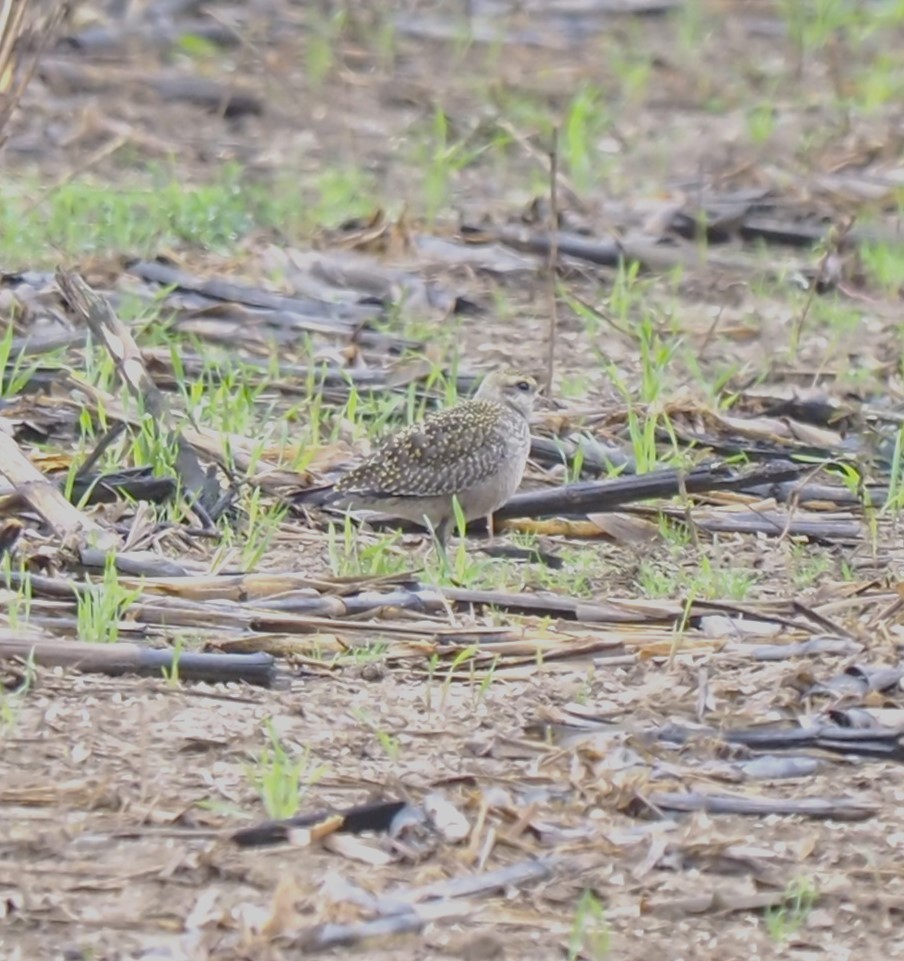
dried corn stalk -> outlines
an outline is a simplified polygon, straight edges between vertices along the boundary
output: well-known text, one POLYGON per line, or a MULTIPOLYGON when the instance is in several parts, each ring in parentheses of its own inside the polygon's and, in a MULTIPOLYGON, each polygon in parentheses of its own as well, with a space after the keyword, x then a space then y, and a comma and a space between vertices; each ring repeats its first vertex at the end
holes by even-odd
POLYGON ((4 142, 6 126, 30 79, 41 55, 51 41, 56 28, 68 9, 68 0, 0 0, 0 146, 4 142))

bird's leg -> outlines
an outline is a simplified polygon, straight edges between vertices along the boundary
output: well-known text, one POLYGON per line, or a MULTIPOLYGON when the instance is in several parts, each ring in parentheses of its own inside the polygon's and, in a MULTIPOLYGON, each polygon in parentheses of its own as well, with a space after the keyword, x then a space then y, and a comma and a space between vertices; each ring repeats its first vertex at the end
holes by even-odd
POLYGON ((428 516, 424 515, 424 523, 431 534, 441 562, 444 573, 451 578, 452 573, 452 569, 446 548, 449 536, 450 526, 450 518, 443 518, 438 524, 434 525, 428 516))
POLYGON ((448 577, 452 578, 452 566, 448 555, 447 548, 451 523, 450 518, 443 518, 437 526, 434 533, 439 555, 440 555, 445 572, 448 577))
POLYGON ((492 513, 486 514, 486 522, 489 540, 492 544, 493 539, 494 541, 495 533, 494 522, 492 513))
POLYGON ((445 550, 448 541, 451 525, 451 518, 446 517, 442 519, 435 529, 434 534, 441 548, 445 550))

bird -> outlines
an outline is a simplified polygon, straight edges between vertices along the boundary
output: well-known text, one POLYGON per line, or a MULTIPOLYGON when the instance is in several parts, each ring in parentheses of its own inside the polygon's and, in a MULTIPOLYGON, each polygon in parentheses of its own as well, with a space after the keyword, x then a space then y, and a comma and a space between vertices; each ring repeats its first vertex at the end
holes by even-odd
POLYGON ((473 398, 431 414, 390 436, 371 456, 342 475, 334 486, 334 504, 343 508, 375 510, 418 523, 432 531, 443 553, 455 516, 454 497, 467 521, 486 516, 492 534, 491 515, 518 490, 525 470, 531 445, 529 422, 539 388, 536 378, 516 370, 502 369, 487 374, 473 398))

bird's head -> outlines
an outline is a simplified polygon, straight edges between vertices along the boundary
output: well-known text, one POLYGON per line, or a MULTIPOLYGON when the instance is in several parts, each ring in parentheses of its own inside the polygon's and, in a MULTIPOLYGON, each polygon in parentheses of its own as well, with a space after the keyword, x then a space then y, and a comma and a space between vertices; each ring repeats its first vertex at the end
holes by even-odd
POLYGON ((482 382, 476 394, 477 399, 491 401, 505 405, 527 419, 531 416, 539 388, 535 378, 520 371, 506 370, 498 370, 489 374, 482 382))

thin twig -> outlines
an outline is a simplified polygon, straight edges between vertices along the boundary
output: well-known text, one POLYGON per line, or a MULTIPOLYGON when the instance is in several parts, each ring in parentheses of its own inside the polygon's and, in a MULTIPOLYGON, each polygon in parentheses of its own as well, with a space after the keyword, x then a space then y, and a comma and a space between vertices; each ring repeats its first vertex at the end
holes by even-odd
POLYGON ((853 214, 839 227, 833 227, 828 231, 825 241, 825 249, 819 263, 816 274, 811 283, 806 301, 792 332, 792 356, 796 356, 805 323, 819 288, 826 279, 830 258, 840 250, 855 222, 856 218, 853 214))
POLYGON ((549 312, 547 373, 547 396, 552 396, 555 361, 555 354, 557 323, 557 306, 556 273, 558 254, 557 236, 558 232, 558 209, 557 194, 558 172, 558 128, 553 128, 551 149, 549 156, 550 165, 549 169, 550 225, 549 230, 550 238, 549 255, 547 265, 549 312))
POLYGON ((693 516, 692 504, 687 490, 686 477, 683 471, 679 470, 677 476, 677 481, 683 507, 685 519, 692 541, 695 551, 699 551, 700 547, 700 539, 698 534, 697 525, 693 516))
MULTIPOLYGON (((547 158, 540 149, 532 143, 530 137, 521 132, 511 123, 503 117, 495 117, 494 123, 519 146, 523 149, 527 156, 540 165, 547 169, 547 158)), ((559 170, 556 175, 559 189, 568 203, 581 213, 588 213, 588 207, 583 201, 568 177, 559 170)))

